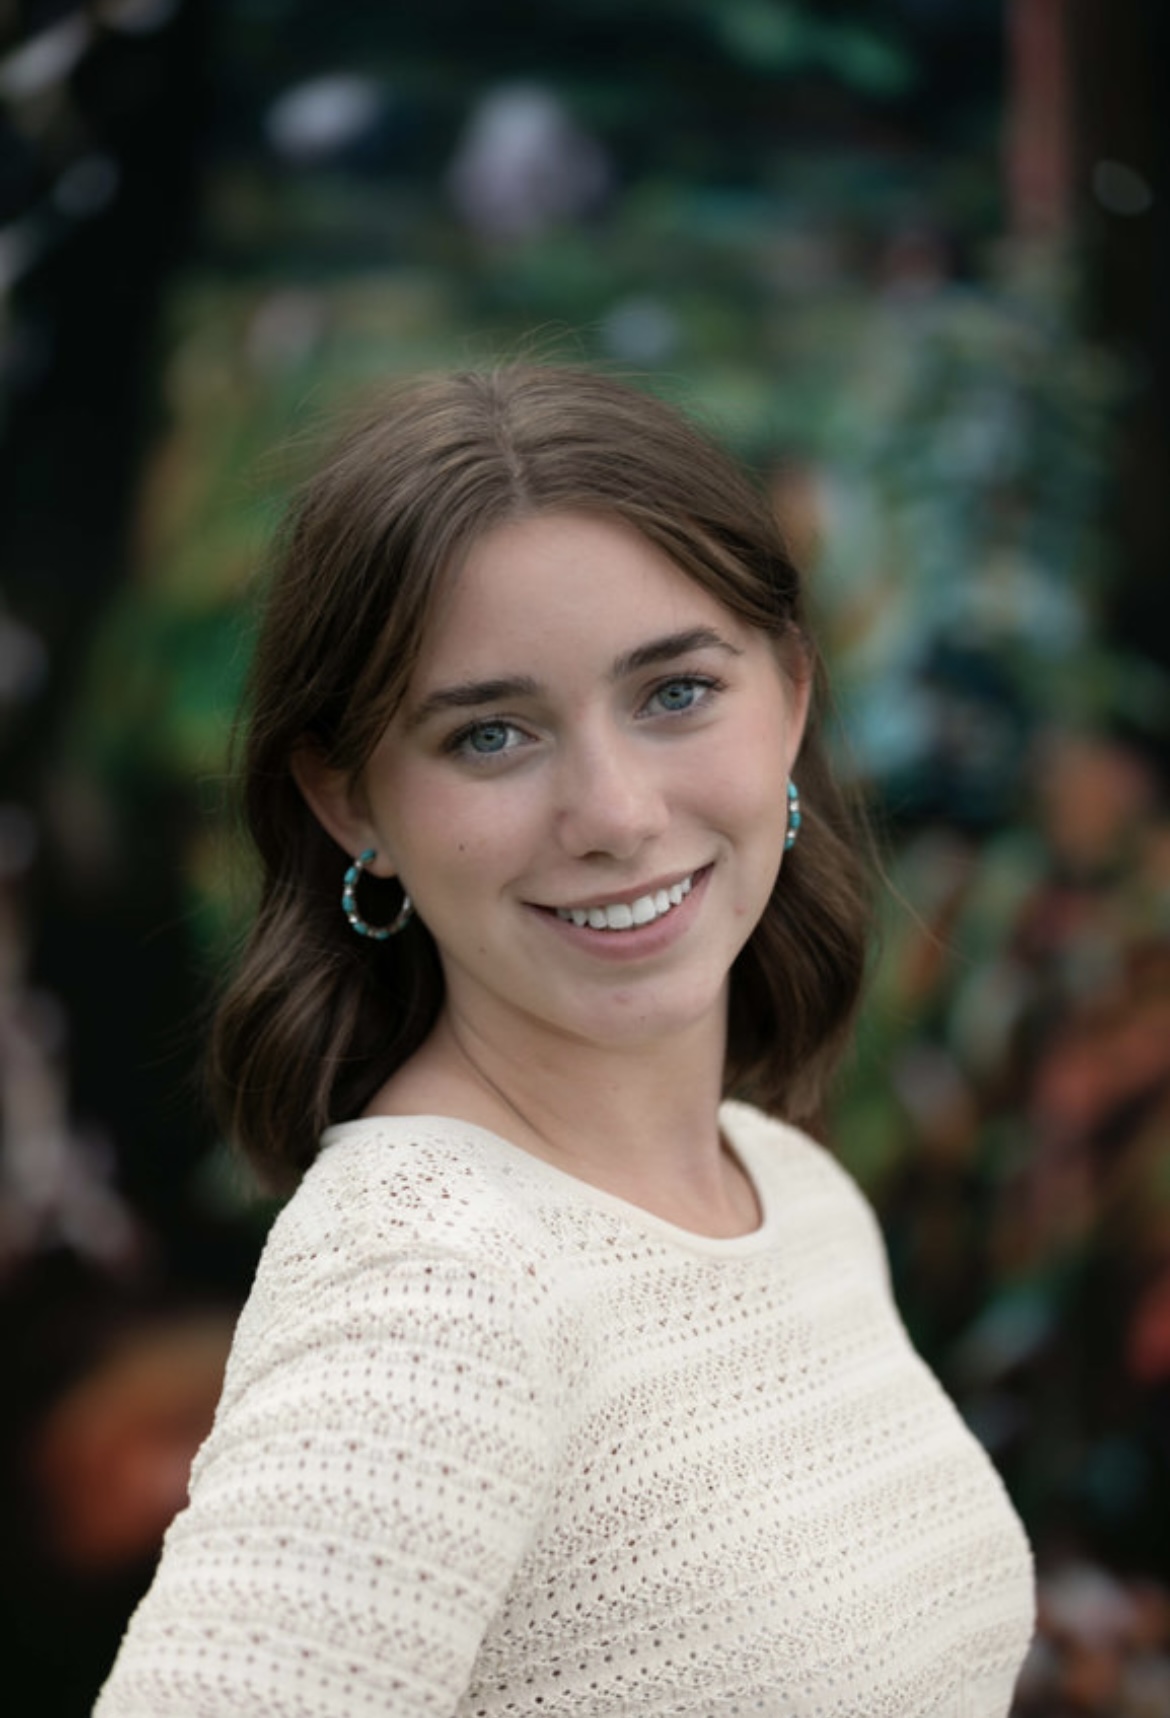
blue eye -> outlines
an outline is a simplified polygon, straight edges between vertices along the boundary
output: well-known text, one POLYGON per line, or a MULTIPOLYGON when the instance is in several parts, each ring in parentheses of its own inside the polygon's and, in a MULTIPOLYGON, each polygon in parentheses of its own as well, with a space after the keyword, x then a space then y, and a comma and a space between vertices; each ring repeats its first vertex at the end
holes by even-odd
POLYGON ((520 732, 513 724, 500 720, 484 720, 469 725, 453 735, 446 743, 446 750, 476 759, 490 759, 501 756, 513 750, 520 742, 520 732))
POLYGON ((698 689, 693 682, 683 681, 675 681, 660 689, 657 695, 660 703, 664 709, 675 711, 689 708, 696 698, 698 689))
POLYGON ((507 747, 511 730, 508 724, 500 722, 486 722, 468 730, 464 737, 464 742, 468 749, 481 755, 491 755, 504 751, 507 747))
POLYGON ((676 678, 665 682, 656 689, 649 700, 651 706, 667 714, 684 714, 698 706, 711 693, 716 689, 713 681, 695 676, 676 678))

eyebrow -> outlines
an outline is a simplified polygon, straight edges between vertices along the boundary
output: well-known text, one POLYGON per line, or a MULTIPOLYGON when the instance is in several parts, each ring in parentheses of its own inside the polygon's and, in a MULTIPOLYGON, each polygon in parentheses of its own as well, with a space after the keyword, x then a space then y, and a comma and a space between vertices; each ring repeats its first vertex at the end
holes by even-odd
MULTIPOLYGON (((406 714, 406 728, 412 731, 439 714, 490 704, 539 697, 541 689, 539 683, 530 676, 501 676, 478 681, 463 682, 436 689, 406 714)), ((712 627, 696 627, 670 634, 638 646, 616 658, 608 673, 612 683, 647 668, 670 662, 693 652, 705 649, 717 649, 736 657, 743 652, 712 627)))
POLYGON ((737 657, 743 653, 720 633, 710 627, 697 627, 678 632, 637 647, 616 659, 609 677, 616 682, 632 673, 667 662, 702 649, 717 649, 737 657))

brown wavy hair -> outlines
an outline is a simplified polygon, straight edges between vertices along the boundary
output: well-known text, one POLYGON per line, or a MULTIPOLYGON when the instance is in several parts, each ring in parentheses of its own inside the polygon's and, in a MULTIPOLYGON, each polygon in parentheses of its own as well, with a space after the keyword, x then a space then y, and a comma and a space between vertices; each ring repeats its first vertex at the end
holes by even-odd
MULTIPOLYGON (((224 1126, 271 1189, 288 1190, 313 1158, 323 1126, 358 1115, 384 1081, 422 1044, 441 1008, 444 981, 434 942, 418 920, 389 942, 356 937, 339 908, 342 874, 348 859, 307 809, 290 764, 306 741, 320 748, 327 764, 356 780, 405 692, 437 604, 473 543, 505 520, 556 510, 586 510, 626 521, 736 615, 775 638, 800 671, 821 678, 806 626, 800 582, 770 508, 753 482, 705 435, 660 399, 602 373, 562 365, 511 364, 423 378, 385 391, 346 432, 295 502, 278 538, 250 676, 243 731, 242 812, 260 861, 259 908, 238 970, 215 1015, 210 1056, 211 1091, 224 1126)), ((772 898, 732 969, 725 1090, 799 1123, 816 1127, 828 1077, 848 1034, 863 979, 869 918, 867 875, 857 823, 825 761, 816 696, 796 768, 805 817, 798 844, 787 857, 772 898)), ((393 917, 398 885, 362 884, 366 918, 393 917)))

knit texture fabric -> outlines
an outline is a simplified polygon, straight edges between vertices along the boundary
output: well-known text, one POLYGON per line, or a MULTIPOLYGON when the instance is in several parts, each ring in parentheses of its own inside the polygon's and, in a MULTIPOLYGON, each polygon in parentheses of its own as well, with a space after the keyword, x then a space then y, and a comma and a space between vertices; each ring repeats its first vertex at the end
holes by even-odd
POLYGON ((330 1129, 319 1159, 275 1224, 239 1324, 215 1426, 193 1467, 190 1504, 171 1527, 155 1582, 136 1614, 96 1710, 98 1718, 683 1718, 1004 1718, 1032 1626, 1033 1583, 1028 1545, 994 1470, 910 1345, 890 1298, 883 1248, 871 1210, 839 1164, 802 1134, 740 1105, 723 1106, 724 1133, 755 1184, 764 1216, 755 1234, 728 1240, 699 1237, 586 1185, 477 1127, 440 1118, 369 1118, 330 1129))

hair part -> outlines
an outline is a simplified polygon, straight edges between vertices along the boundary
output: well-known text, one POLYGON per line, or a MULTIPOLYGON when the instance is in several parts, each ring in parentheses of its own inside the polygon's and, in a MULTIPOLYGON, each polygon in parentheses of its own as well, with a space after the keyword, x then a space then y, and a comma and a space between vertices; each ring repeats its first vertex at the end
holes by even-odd
MULTIPOLYGON (((272 1190, 288 1190, 314 1157, 324 1126, 359 1114, 381 1085, 426 1040, 443 1004, 443 977, 435 944, 417 919, 392 941, 376 943, 354 936, 338 905, 345 857, 311 813, 292 775, 292 760, 306 743, 355 782, 409 688, 426 633, 472 545, 503 522, 549 512, 588 511, 627 522, 735 615, 773 637, 790 673, 820 676, 806 629, 800 582, 765 498, 723 451, 660 399, 584 368, 517 364, 429 377, 385 391, 352 424, 296 499, 276 541, 243 713, 242 800, 246 828, 260 860, 259 908, 240 966, 215 1015, 209 1064, 212 1095, 225 1128, 272 1190)), ((799 844, 788 854, 768 907, 731 971, 726 1090, 802 1125, 817 1126, 827 1081, 852 1023, 864 975, 870 901, 857 824, 824 758, 815 699, 796 768, 805 813, 799 844)), ((371 919, 377 918, 378 881, 366 877, 371 919)))

